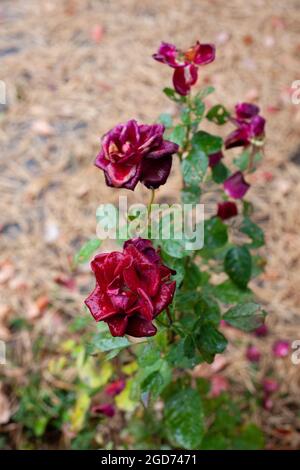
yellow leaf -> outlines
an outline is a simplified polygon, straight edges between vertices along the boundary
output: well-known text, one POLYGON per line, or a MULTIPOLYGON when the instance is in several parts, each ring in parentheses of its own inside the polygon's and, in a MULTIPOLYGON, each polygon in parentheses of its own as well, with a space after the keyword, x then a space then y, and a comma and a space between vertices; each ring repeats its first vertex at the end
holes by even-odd
POLYGON ((117 407, 122 411, 134 411, 138 404, 132 400, 131 401, 130 395, 132 384, 132 379, 131 379, 129 380, 128 380, 124 389, 115 399, 117 407))
POLYGON ((138 365, 136 361, 134 361, 122 367, 122 371, 127 375, 131 375, 138 369, 138 365))
POLYGON ((108 362, 104 362, 100 369, 96 358, 89 357, 82 366, 78 369, 78 373, 81 381, 91 388, 99 388, 106 384, 109 380, 112 375, 113 371, 112 365, 108 362))
POLYGON ((77 397, 75 405, 71 412, 70 417, 71 431, 74 432, 78 433, 83 427, 85 421, 85 417, 88 410, 89 409, 91 400, 87 392, 83 390, 80 390, 77 395, 77 397))

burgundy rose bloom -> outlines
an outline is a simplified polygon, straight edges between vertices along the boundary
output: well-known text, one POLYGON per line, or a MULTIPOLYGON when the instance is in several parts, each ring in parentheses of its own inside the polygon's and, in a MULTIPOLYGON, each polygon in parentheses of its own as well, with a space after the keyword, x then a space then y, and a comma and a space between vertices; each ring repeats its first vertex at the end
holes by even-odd
POLYGON ((172 142, 163 139, 164 126, 160 124, 149 125, 139 124, 134 120, 130 120, 125 124, 120 124, 106 134, 102 140, 102 148, 95 161, 95 165, 104 171, 107 185, 119 188, 125 188, 133 190, 140 180, 147 188, 156 188, 165 183, 170 173, 172 162, 172 154, 178 151, 178 145, 172 142))
POLYGON ((105 393, 110 396, 114 397, 122 392, 125 387, 125 382, 123 379, 119 379, 109 384, 105 387, 105 393))
POLYGON ((238 214, 238 210, 236 205, 234 202, 230 201, 225 201, 223 202, 218 204, 218 208, 217 215, 219 217, 223 220, 226 220, 237 215, 238 214))
POLYGON ((186 51, 178 50, 175 45, 162 42, 157 52, 153 56, 154 59, 167 65, 175 69, 173 75, 173 84, 175 89, 180 95, 185 96, 190 92, 191 86, 196 83, 198 76, 198 66, 205 65, 211 62, 215 59, 215 46, 211 44, 201 44, 198 40, 195 45, 194 45, 186 51))
POLYGON ((225 140, 225 148, 227 149, 240 146, 244 147, 249 145, 253 139, 261 138, 264 134, 265 123, 265 119, 258 114, 260 110, 258 106, 250 103, 238 103, 235 108, 236 114, 236 118, 232 118, 231 120, 238 128, 231 132, 225 140))
POLYGON ((122 336, 126 334, 136 337, 142 337, 156 335, 156 329, 152 322, 172 301, 176 286, 176 282, 169 279, 174 272, 164 265, 163 265, 159 256, 152 246, 151 241, 138 238, 125 242, 122 252, 115 252, 97 255, 92 262, 91 266, 96 278, 96 286, 94 290, 85 301, 96 321, 106 321, 113 336, 122 336))
POLYGON ((245 180, 243 176, 242 172, 238 171, 225 180, 223 184, 225 192, 227 193, 227 195, 235 199, 240 199, 245 195, 248 190, 250 186, 245 180))
POLYGON ((115 408, 114 406, 110 404, 104 403, 105 404, 96 405, 91 408, 92 413, 97 414, 103 414, 108 417, 113 417, 115 414, 115 408))
POLYGON ((217 165, 224 156, 222 151, 220 151, 209 155, 209 166, 212 168, 217 165))

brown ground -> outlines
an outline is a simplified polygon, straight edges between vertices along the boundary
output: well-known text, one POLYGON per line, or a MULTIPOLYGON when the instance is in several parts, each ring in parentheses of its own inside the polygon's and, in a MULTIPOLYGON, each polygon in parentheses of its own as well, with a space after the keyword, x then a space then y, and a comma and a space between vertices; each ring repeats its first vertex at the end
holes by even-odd
MULTIPOLYGON (((120 194, 104 186, 102 175, 92 165, 99 143, 99 137, 113 125, 133 117, 152 123, 160 112, 173 111, 173 107, 159 90, 170 83, 170 70, 153 61, 151 55, 162 39, 186 47, 198 39, 217 43, 217 60, 201 71, 199 86, 205 82, 216 86, 216 99, 231 107, 239 100, 259 102, 268 121, 266 155, 249 194, 257 210, 257 220, 263 225, 267 235, 267 269, 260 282, 252 287, 270 313, 267 322, 273 332, 264 340, 254 340, 264 352, 260 375, 273 367, 281 385, 281 396, 277 398, 272 412, 257 412, 257 422, 262 424, 268 436, 268 447, 300 448, 299 404, 300 398, 300 366, 292 365, 290 358, 274 362, 270 350, 275 339, 300 340, 300 242, 299 238, 300 162, 300 107, 291 103, 290 89, 293 81, 299 79, 300 39, 300 1, 243 0, 184 0, 118 0, 48 0, 2 0, 0 7, 0 79, 6 82, 8 97, 7 109, 0 116, 0 183, 1 271, 0 338, 15 346, 22 354, 22 367, 17 369, 1 366, 4 375, 18 377, 21 383, 32 364, 31 342, 36 335, 54 336, 64 334, 66 321, 82 312, 83 295, 91 284, 91 277, 83 268, 76 275, 77 288, 72 291, 58 285, 54 278, 70 278, 70 258, 84 240, 95 233, 95 209, 100 202, 113 200, 120 194), (12 334, 8 327, 13 317, 26 317, 34 326, 32 333, 12 334)), ((242 349, 231 347, 227 355, 226 375, 234 380, 237 393, 244 388, 253 389, 253 380, 242 349)), ((176 197, 178 181, 175 170, 172 182, 159 193, 176 197)), ((9 395, 9 407, 15 408, 15 399, 9 395)), ((7 407, 1 394, 2 408, 7 407)))

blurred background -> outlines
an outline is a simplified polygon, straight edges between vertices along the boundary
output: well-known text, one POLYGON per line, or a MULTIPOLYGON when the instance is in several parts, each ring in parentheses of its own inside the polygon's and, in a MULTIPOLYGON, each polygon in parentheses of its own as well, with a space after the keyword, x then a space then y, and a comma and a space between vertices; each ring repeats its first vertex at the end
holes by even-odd
MULTIPOLYGON (((133 445, 130 433, 120 437, 119 430, 131 408, 125 405, 123 414, 90 427, 85 424, 92 398, 81 395, 82 383, 94 383, 99 387, 114 376, 114 372, 94 363, 86 371, 81 368, 83 335, 95 326, 83 307, 83 299, 94 284, 87 265, 72 270, 72 257, 87 239, 95 236, 95 211, 98 203, 113 201, 122 193, 106 187, 102 173, 93 166, 101 135, 116 124, 132 118, 152 124, 160 113, 177 111, 160 90, 170 85, 171 71, 150 58, 162 39, 185 49, 197 40, 216 43, 217 57, 214 63, 201 69, 197 87, 212 85, 217 89, 214 98, 231 110, 238 100, 258 103, 267 121, 267 141, 264 160, 252 178, 249 198, 255 206, 256 220, 266 230, 266 269, 252 288, 269 313, 266 336, 247 335, 228 329, 227 336, 232 339, 227 354, 209 369, 198 372, 217 381, 234 396, 243 397, 245 410, 254 422, 261 426, 266 436, 266 447, 272 449, 300 449, 300 366, 291 362, 291 343, 300 338, 300 239, 300 106, 292 103, 292 83, 300 77, 300 1, 243 0, 158 0, 0 0, 0 80, 6 84, 6 103, 0 104, 0 338, 6 345, 6 364, 0 365, 0 448, 86 448, 93 446, 108 448, 120 444, 133 445), (281 387, 266 404, 261 385, 265 376, 271 376, 281 387), (247 348, 254 345, 261 356, 255 364, 247 359, 247 348), (288 345, 288 351, 277 354, 278 340, 288 345)), ((177 198, 179 181, 175 164, 170 183, 158 191, 160 201, 177 198)), ((143 189, 130 199, 144 197, 143 189)))

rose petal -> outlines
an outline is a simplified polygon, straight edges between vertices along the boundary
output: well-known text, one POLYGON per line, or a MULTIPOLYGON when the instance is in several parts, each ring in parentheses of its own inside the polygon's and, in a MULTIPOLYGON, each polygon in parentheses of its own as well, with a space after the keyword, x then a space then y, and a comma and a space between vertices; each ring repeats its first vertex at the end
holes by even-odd
POLYGON ((215 46, 212 44, 201 44, 198 42, 195 48, 195 55, 193 60, 194 64, 199 65, 204 65, 212 62, 215 58, 215 46))
POLYGON ((120 336, 124 336, 128 323, 128 318, 126 315, 122 315, 118 314, 120 315, 116 315, 108 320, 107 321, 112 336, 116 337, 120 336))
POLYGON ((142 165, 141 182, 148 188, 153 189, 157 188, 165 183, 170 173, 172 165, 172 158, 171 154, 166 156, 159 159, 155 159, 144 158, 142 165))
POLYGON ((231 197, 235 199, 239 199, 243 197, 246 193, 248 190, 250 186, 244 179, 242 172, 236 172, 227 179, 225 181, 223 185, 224 187, 225 192, 231 197))
POLYGON ((130 317, 128 321, 128 324, 126 333, 131 336, 136 337, 147 337, 155 335, 157 331, 156 327, 153 325, 151 321, 148 321, 143 319, 137 315, 133 315, 135 316, 130 317))
POLYGON ((192 64, 189 64, 183 67, 175 69, 173 76, 173 84, 175 89, 180 95, 185 96, 189 93, 192 85, 196 83, 198 76, 198 71, 196 66, 192 64))
POLYGON ((254 104, 250 103, 238 103, 235 107, 236 114, 239 119, 249 119, 258 114, 260 110, 260 108, 254 104))
POLYGON ((224 201, 223 203, 219 203, 218 206, 217 216, 221 218, 222 220, 226 220, 237 215, 238 213, 237 207, 235 203, 231 201, 224 201))
POLYGON ((172 302, 176 287, 176 283, 177 282, 173 281, 168 284, 162 284, 160 290, 156 296, 153 300, 154 308, 154 316, 156 316, 160 313, 172 302))

